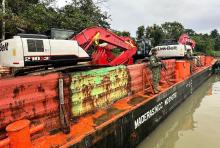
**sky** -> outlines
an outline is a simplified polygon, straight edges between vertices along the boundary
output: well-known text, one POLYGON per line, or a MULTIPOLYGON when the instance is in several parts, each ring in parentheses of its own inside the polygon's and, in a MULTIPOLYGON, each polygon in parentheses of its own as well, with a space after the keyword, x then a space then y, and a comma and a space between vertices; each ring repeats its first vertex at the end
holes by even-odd
MULTIPOLYGON (((184 27, 188 29, 192 29, 199 33, 210 33, 211 30, 216 29, 220 30, 220 0, 106 0, 106 2, 100 5, 103 11, 107 11, 107 12, 111 19, 109 20, 112 29, 115 29, 121 31, 127 31, 131 32, 132 36, 135 36, 138 26, 144 25, 145 27, 150 26, 154 24, 159 24, 167 22, 177 21, 184 25, 184 27)), ((58 5, 61 6, 71 0, 58 0, 58 5)))

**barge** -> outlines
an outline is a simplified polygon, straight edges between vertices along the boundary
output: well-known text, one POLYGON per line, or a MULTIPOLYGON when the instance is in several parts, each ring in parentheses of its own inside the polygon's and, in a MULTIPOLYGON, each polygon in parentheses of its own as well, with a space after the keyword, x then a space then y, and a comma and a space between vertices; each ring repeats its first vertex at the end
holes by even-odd
POLYGON ((207 79, 212 75, 214 65, 216 61, 214 58, 207 56, 201 56, 199 61, 194 61, 192 69, 190 71, 190 62, 186 60, 164 60, 163 62, 169 70, 161 72, 160 90, 160 94, 154 94, 151 90, 151 83, 152 79, 150 71, 146 64, 136 64, 128 66, 123 65, 84 71, 74 72, 69 69, 66 71, 49 73, 45 72, 42 74, 0 79, 0 147, 97 147, 135 147, 145 138, 179 105, 188 97, 207 79))

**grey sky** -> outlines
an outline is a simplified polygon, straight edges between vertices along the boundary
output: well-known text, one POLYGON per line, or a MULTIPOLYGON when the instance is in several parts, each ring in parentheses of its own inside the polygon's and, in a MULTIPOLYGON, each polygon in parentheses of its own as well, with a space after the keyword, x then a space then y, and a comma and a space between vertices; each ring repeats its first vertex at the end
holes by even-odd
MULTIPOLYGON (((177 21, 183 24, 186 28, 190 28, 198 32, 207 33, 214 29, 220 30, 220 0, 183 0, 185 1, 179 0, 107 0, 107 3, 101 6, 103 11, 107 11, 110 16, 111 14, 111 21, 110 19, 111 27, 114 29, 122 31, 125 30, 131 32, 133 36, 134 36, 138 26, 143 25, 147 26, 155 23, 159 24, 163 23, 167 21, 177 21)), ((59 3, 63 2, 65 0, 59 0, 59 3)))

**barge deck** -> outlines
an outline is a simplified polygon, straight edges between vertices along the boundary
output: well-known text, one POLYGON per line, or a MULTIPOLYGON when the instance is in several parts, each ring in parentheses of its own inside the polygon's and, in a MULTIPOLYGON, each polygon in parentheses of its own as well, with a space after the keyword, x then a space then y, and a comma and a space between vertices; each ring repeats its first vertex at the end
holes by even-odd
MULTIPOLYGON (((175 75, 175 81, 171 81, 168 85, 165 80, 161 81, 160 94, 152 94, 149 90, 145 91, 144 88, 147 84, 143 83, 145 81, 143 75, 144 64, 133 65, 129 67, 121 66, 118 68, 105 68, 104 75, 96 70, 95 76, 89 72, 83 73, 83 72, 71 74, 56 73, 40 76, 17 77, 13 79, 1 80, 0 87, 3 90, 0 95, 3 99, 0 103, 0 107, 2 111, 0 115, 1 123, 1 136, 3 140, 0 141, 0 147, 15 146, 16 142, 6 137, 5 127, 11 124, 15 121, 28 118, 31 122, 31 127, 28 135, 32 134, 31 138, 31 142, 26 142, 35 147, 135 147, 161 123, 170 113, 199 87, 205 80, 211 76, 213 66, 216 61, 209 57, 206 63, 201 66, 196 68, 192 75, 190 75, 182 69, 180 73, 176 73, 176 67, 181 68, 187 67, 187 62, 183 63, 182 67, 178 67, 177 61, 171 61, 167 63, 168 68, 175 63, 174 68, 165 76, 171 80, 170 76, 175 75), (65 111, 60 114, 62 103, 59 102, 60 95, 59 89, 59 80, 63 79, 63 92, 65 111), (64 132, 64 128, 69 127, 69 134, 64 132), (102 82, 96 79, 97 75, 101 77, 102 82), (111 70, 112 76, 106 77, 111 70), (62 121, 68 121, 64 126, 62 121), (100 84, 103 84, 102 89, 100 88, 100 84), (82 82, 78 83, 80 77, 82 82), (2 102, 6 100, 7 98, 7 102, 2 102), (7 119, 4 118, 8 115, 7 119)), ((7 131, 10 137, 10 131, 7 131)))

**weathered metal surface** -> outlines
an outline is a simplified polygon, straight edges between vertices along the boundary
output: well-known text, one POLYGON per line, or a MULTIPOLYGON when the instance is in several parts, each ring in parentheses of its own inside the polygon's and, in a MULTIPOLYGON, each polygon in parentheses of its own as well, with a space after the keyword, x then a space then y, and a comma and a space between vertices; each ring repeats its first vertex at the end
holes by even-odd
POLYGON ((33 76, 19 77, 10 79, 0 80, 0 94, 0 123, 5 123, 1 127, 1 132, 4 132, 4 125, 19 119, 25 118, 30 119, 33 124, 45 123, 44 135, 32 138, 36 147, 65 147, 69 146, 78 147, 134 147, 160 123, 175 107, 195 90, 211 73, 211 67, 202 68, 192 76, 176 84, 157 95, 150 96, 141 94, 134 95, 120 99, 119 97, 127 96, 129 91, 128 84, 133 80, 133 86, 136 82, 135 81, 144 67, 143 65, 141 70, 136 71, 136 66, 127 68, 124 66, 112 67, 68 74, 52 74, 41 76, 33 76), (64 102, 67 113, 73 113, 77 116, 87 112, 94 111, 93 113, 79 117, 71 123, 70 134, 64 134, 59 131, 60 125, 58 103, 59 105, 58 92, 58 79, 64 79, 63 89, 64 102), (139 121, 146 118, 150 118, 145 121, 139 121), (108 105, 108 108, 99 108, 108 105), (68 102, 71 96, 72 102, 68 102), (80 110, 74 110, 79 106, 80 110), (149 113, 148 113, 151 109, 155 109, 149 113), (118 101, 112 104, 116 99, 118 101), (9 117, 4 120, 3 117, 9 117), (122 95, 125 90, 126 94, 122 95), (133 75, 133 79, 129 74, 133 75), (147 115, 151 117, 143 117, 147 115), (86 106, 92 106, 92 108, 86 106), (89 108, 91 110, 85 110, 89 108), (114 94, 116 92, 119 94, 114 94))
POLYGON ((40 147, 47 147, 107 147, 105 148, 112 147, 122 148, 127 147, 135 147, 161 123, 178 105, 182 102, 197 88, 209 77, 212 72, 211 67, 207 67, 206 69, 203 69, 187 79, 176 84, 169 88, 168 90, 161 92, 161 94, 152 96, 152 97, 142 95, 131 97, 127 97, 122 99, 118 101, 112 105, 107 109, 101 109, 91 114, 82 117, 78 119, 76 123, 71 127, 71 131, 70 135, 58 134, 51 136, 47 136, 46 143, 44 137, 35 141, 34 140, 34 145, 40 147), (127 109, 120 109, 127 104, 127 109))
POLYGON ((176 61, 175 59, 172 59, 168 60, 162 60, 163 65, 164 63, 165 68, 162 68, 161 73, 161 78, 160 82, 163 84, 166 83, 167 85, 167 83, 171 84, 175 78, 176 66, 176 61))
MULTIPOLYGON (((58 82, 59 74, 57 73, 41 76, 28 76, 6 79, 1 79, 0 82, 0 128, 1 132, 0 137, 4 137, 4 130, 6 125, 14 121, 22 119, 30 119, 33 124, 45 123, 45 129, 50 130, 50 129, 59 128, 59 124, 58 103, 58 82)), ((65 85, 64 88, 64 93, 69 94, 68 88, 65 82, 69 81, 68 78, 64 78, 65 85)), ((67 104, 68 99, 64 100, 67 104)), ((68 98, 68 96, 65 97, 68 98)))
POLYGON ((205 64, 206 66, 211 64, 213 62, 214 58, 210 56, 206 56, 205 59, 205 64))
POLYGON ((145 65, 147 64, 134 64, 136 65, 131 65, 127 66, 128 71, 130 80, 129 83, 129 87, 132 94, 138 93, 143 91, 143 70, 145 69, 148 75, 149 79, 153 78, 152 77, 151 74, 152 76, 150 69, 145 65))
MULTIPOLYGON (((100 129, 96 126, 96 130, 87 136, 77 143, 75 143, 72 146, 70 141, 68 146, 75 147, 81 146, 83 145, 89 147, 104 147, 108 148, 113 147, 121 148, 128 147, 135 147, 159 125, 178 105, 182 102, 197 88, 210 76, 211 70, 207 68, 207 69, 182 82, 177 84, 165 92, 158 96, 148 101, 136 108, 132 108, 128 113, 122 116, 113 121, 115 122, 111 122, 104 127, 100 129), (99 140, 94 143, 94 140, 98 137, 100 137, 99 140)), ((143 100, 140 96, 138 100, 143 100)))
POLYGON ((92 111, 110 104, 117 100, 122 98, 128 95, 128 88, 127 90, 128 82, 128 74, 125 66, 119 66, 115 67, 111 67, 93 70, 82 72, 76 72, 71 74, 72 80, 70 88, 71 86, 72 97, 71 95, 72 103, 72 112, 73 116, 79 116, 85 113, 91 112, 92 111))

